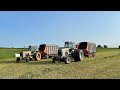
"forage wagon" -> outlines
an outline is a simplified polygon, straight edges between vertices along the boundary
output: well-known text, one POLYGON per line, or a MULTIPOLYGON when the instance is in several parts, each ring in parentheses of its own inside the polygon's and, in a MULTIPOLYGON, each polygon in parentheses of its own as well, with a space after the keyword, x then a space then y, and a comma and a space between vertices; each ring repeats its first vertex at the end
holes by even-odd
POLYGON ((81 42, 77 44, 77 48, 80 49, 82 49, 84 53, 85 56, 90 57, 91 54, 94 58, 96 51, 96 44, 92 42, 81 42))

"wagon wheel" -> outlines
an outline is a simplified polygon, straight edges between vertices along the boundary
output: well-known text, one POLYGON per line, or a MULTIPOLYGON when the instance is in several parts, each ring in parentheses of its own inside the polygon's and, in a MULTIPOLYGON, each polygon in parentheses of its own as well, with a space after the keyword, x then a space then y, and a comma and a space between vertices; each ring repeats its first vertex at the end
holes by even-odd
POLYGON ((90 53, 88 53, 87 55, 88 59, 90 57, 90 53))
POLYGON ((48 59, 50 57, 47 55, 46 54, 45 59, 48 59))
POLYGON ((95 57, 95 53, 92 53, 92 56, 95 57))
POLYGON ((39 61, 40 59, 41 61, 41 53, 40 52, 36 52, 34 55, 35 60, 39 61))

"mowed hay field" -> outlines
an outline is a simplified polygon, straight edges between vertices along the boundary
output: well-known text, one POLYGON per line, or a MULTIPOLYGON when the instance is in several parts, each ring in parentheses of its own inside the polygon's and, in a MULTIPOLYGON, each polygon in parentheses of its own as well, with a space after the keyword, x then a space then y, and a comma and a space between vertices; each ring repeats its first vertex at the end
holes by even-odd
POLYGON ((83 61, 77 62, 71 62, 70 64, 66 64, 63 62, 52 63, 52 60, 50 59, 43 59, 40 61, 32 61, 28 63, 24 62, 26 61, 24 60, 19 63, 16 63, 14 56, 14 54, 27 49, 8 49, 0 48, 0 79, 120 79, 120 49, 101 49, 97 48, 97 50, 96 57, 91 57, 89 58, 85 57, 83 61))

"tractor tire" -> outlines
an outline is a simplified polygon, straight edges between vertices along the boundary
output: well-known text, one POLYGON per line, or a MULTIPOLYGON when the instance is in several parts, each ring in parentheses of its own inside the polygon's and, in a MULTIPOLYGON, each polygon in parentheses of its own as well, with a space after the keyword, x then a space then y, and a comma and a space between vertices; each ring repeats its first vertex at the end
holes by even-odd
POLYGON ((73 54, 74 57, 73 57, 75 61, 82 61, 84 59, 84 55, 83 50, 79 49, 81 50, 76 50, 73 54))
POLYGON ((78 61, 77 56, 77 51, 74 51, 72 55, 75 62, 77 62, 78 61))
POLYGON ((84 59, 84 55, 83 50, 79 50, 77 56, 79 61, 82 61, 84 59))
POLYGON ((20 58, 16 58, 16 63, 19 63, 20 62, 20 58))
POLYGON ((67 64, 71 63, 71 58, 70 57, 66 57, 65 60, 65 64, 67 64))
POLYGON ((41 53, 40 52, 36 52, 35 54, 34 52, 34 59, 37 61, 41 60, 41 53))
POLYGON ((32 61, 32 58, 30 58, 30 61, 32 61))
POLYGON ((26 62, 30 62, 30 58, 29 60, 27 57, 26 62))

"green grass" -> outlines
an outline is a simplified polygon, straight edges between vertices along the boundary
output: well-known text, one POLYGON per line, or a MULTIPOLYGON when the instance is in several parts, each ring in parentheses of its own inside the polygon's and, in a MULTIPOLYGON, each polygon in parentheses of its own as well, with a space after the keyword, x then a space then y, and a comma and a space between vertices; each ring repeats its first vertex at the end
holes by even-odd
POLYGON ((51 59, 45 60, 47 59, 43 59, 40 61, 32 61, 28 63, 27 64, 24 60, 19 63, 17 63, 15 62, 14 53, 16 53, 24 50, 22 49, 0 49, 0 79, 120 79, 120 49, 101 49, 97 48, 97 50, 96 57, 84 58, 84 60, 79 62, 72 62, 69 64, 64 64, 64 62, 62 62, 52 63, 51 59))
POLYGON ((0 59, 9 59, 13 58, 15 53, 18 53, 24 50, 28 50, 27 49, 17 48, 0 48, 0 59))

